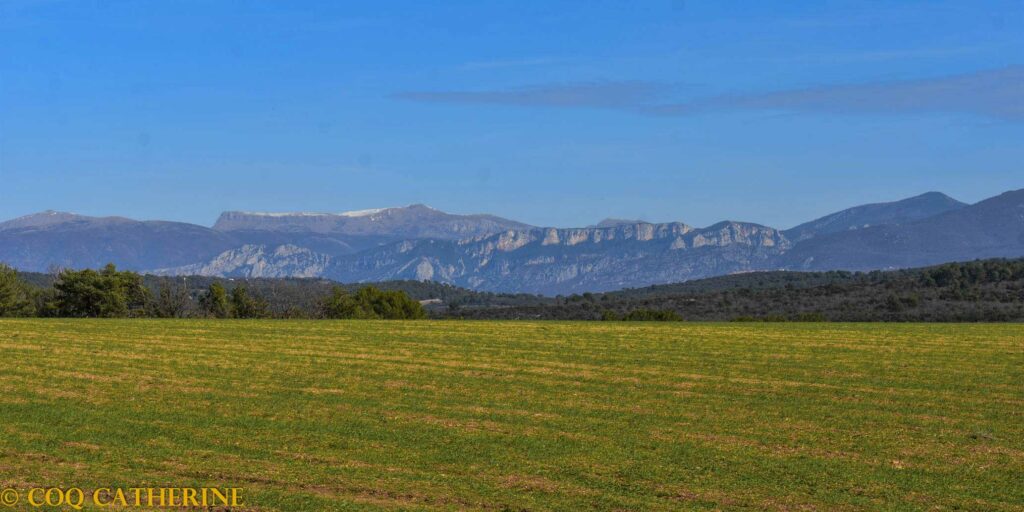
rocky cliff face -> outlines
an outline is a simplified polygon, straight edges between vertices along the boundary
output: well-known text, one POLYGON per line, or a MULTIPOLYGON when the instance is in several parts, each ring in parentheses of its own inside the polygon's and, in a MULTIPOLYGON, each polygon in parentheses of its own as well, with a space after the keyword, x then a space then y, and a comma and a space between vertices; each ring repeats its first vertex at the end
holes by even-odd
POLYGON ((305 248, 287 244, 274 247, 263 245, 247 245, 221 253, 208 262, 152 271, 158 275, 192 275, 253 278, 298 277, 318 277, 324 274, 331 260, 330 256, 314 252, 305 248))
POLYGON ((680 223, 654 224, 640 223, 604 228, 510 230, 499 234, 460 241, 416 240, 387 245, 335 260, 327 272, 327 277, 343 281, 373 281, 395 279, 428 279, 483 290, 553 294, 615 289, 691 279, 768 266, 771 258, 789 247, 789 243, 777 230, 755 224, 725 222, 700 230, 680 223))

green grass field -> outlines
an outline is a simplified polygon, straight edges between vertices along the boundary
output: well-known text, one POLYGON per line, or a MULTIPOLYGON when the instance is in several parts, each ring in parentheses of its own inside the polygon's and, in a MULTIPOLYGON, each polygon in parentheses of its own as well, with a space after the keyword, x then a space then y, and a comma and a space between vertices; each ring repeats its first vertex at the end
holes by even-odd
POLYGON ((1024 325, 661 324, 483 322, 51 320, 0 320, 0 487, 71 486, 79 487, 240 486, 249 510, 702 510, 1024 510, 1024 325))

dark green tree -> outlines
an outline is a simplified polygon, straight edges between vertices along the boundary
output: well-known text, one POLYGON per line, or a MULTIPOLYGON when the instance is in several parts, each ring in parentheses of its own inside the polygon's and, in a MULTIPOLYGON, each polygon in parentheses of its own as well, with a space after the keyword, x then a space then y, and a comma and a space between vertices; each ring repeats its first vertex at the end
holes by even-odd
POLYGON ((231 293, 231 304, 234 316, 236 318, 252 319, 257 318, 266 318, 270 316, 269 310, 267 302, 260 298, 250 294, 245 286, 238 286, 233 289, 231 293))
POLYGON ((351 296, 340 286, 334 286, 329 295, 320 300, 318 307, 320 317, 331 319, 346 319, 355 317, 355 302, 351 296))
POLYGON ((355 295, 355 300, 359 308, 366 313, 365 317, 384 319, 416 319, 425 318, 426 314, 421 304, 417 301, 412 299, 404 292, 395 290, 389 291, 382 291, 370 285, 359 290, 355 295))
POLYGON ((214 281, 209 287, 206 293, 200 297, 200 306, 204 313, 208 316, 216 318, 229 318, 232 314, 231 307, 226 290, 220 283, 214 281))
POLYGON ((54 284, 53 311, 57 316, 70 317, 129 317, 144 316, 149 298, 149 291, 143 284, 142 277, 138 273, 117 271, 113 264, 109 264, 98 272, 90 269, 78 271, 70 270, 62 270, 54 284))
POLYGON ((35 292, 32 287, 20 279, 16 271, 4 264, 0 264, 0 317, 18 317, 31 316, 36 313, 35 292))
POLYGON ((418 319, 426 317, 426 313, 422 306, 419 302, 412 299, 405 293, 401 291, 382 291, 374 287, 369 286, 360 289, 353 295, 349 295, 340 287, 335 287, 330 294, 320 302, 320 315, 325 318, 346 319, 418 319))

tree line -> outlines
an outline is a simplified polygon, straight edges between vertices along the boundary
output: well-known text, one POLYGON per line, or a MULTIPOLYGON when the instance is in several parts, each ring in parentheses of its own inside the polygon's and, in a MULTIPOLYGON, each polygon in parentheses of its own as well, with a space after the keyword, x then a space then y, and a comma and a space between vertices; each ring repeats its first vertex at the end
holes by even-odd
POLYGON ((391 318, 522 319, 634 321, 993 321, 1024 321, 1024 259, 991 259, 893 271, 757 272, 602 293, 586 293, 552 297, 527 294, 480 292, 436 282, 396 281, 360 285, 305 278, 261 278, 239 279, 199 276, 177 277, 153 276, 120 271, 111 266, 98 270, 66 270, 49 274, 19 273, 0 264, 0 316, 276 318, 391 318))
POLYGON ((119 271, 112 263, 99 270, 60 270, 47 287, 34 285, 21 278, 18 272, 0 263, 0 317, 135 318, 139 317, 172 318, 200 317, 211 318, 262 318, 285 317, 343 319, 417 319, 426 317, 426 312, 420 303, 401 290, 382 290, 372 286, 364 286, 352 293, 340 286, 332 286, 328 292, 308 301, 303 309, 292 307, 283 311, 273 309, 265 297, 242 284, 228 288, 218 281, 211 282, 204 290, 197 292, 171 278, 159 279, 154 286, 147 286, 143 275, 129 271, 119 271))
POLYGON ((797 322, 842 321, 871 322, 1024 322, 1024 259, 992 259, 967 262, 948 263, 924 268, 885 271, 855 272, 846 271, 806 272, 777 271, 749 273, 603 293, 586 293, 555 297, 545 304, 527 304, 505 307, 463 307, 445 312, 444 317, 469 319, 602 320, 661 320, 797 322))

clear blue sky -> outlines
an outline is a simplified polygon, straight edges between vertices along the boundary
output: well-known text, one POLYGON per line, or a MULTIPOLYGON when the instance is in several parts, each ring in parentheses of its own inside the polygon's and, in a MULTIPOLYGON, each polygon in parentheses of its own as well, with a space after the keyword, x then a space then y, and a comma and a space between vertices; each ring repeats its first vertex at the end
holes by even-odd
POLYGON ((969 203, 1024 184, 1024 2, 665 1, 345 2, 0 0, 0 220, 46 209, 212 224, 220 210, 333 211, 422 203, 457 213, 488 212, 540 225, 578 226, 609 217, 678 220, 701 226, 728 218, 784 227, 854 204, 895 199, 937 189, 969 203))

